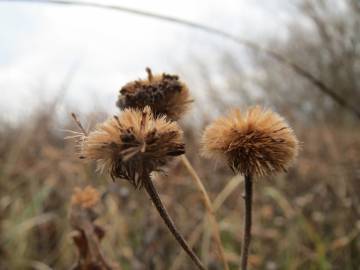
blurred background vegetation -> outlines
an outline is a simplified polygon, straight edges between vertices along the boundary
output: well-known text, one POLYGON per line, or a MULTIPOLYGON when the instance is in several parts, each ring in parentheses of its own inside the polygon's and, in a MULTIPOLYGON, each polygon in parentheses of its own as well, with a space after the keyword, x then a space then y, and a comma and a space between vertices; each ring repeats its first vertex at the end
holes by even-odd
MULTIPOLYGON (((359 270, 360 266, 360 121, 351 111, 345 109, 307 80, 284 65, 280 64, 266 54, 246 49, 246 57, 240 57, 220 48, 221 55, 216 66, 216 76, 212 76, 214 67, 209 65, 205 59, 194 57, 187 59, 190 67, 178 66, 182 78, 196 81, 196 85, 202 85, 204 91, 193 91, 195 98, 194 108, 180 124, 184 128, 187 146, 187 155, 202 178, 215 206, 227 257, 233 270, 238 268, 241 240, 243 203, 241 197, 243 190, 241 177, 234 177, 228 168, 220 164, 215 165, 199 157, 199 141, 203 127, 217 115, 225 113, 231 106, 245 107, 255 104, 264 104, 282 114, 294 128, 303 146, 298 161, 287 174, 256 180, 254 204, 253 241, 250 263, 253 269, 334 269, 359 270)), ((63 140, 67 134, 64 130, 78 130, 66 112, 59 118, 55 111, 63 105, 63 94, 71 95, 65 80, 59 95, 54 100, 31 111, 28 115, 15 122, 1 118, 0 131, 0 269, 68 269, 75 260, 76 250, 69 236, 71 230, 68 220, 68 213, 71 193, 75 187, 91 184, 101 192, 100 217, 98 221, 107 231, 101 246, 107 257, 120 263, 123 269, 192 269, 192 264, 180 250, 153 208, 144 192, 135 190, 125 181, 112 182, 109 177, 97 175, 93 164, 85 165, 76 157, 73 142, 63 140)), ((360 3, 356 0, 340 0, 334 9, 334 1, 298 1, 296 8, 303 19, 301 23, 293 22, 287 26, 289 35, 285 38, 274 37, 262 42, 261 47, 270 48, 287 59, 299 65, 336 91, 338 95, 356 108, 360 105, 360 3)), ((213 269, 222 269, 211 238, 211 230, 200 196, 189 175, 180 162, 175 162, 166 174, 156 176, 156 184, 170 213, 202 259, 213 269)), ((109 116, 106 112, 95 111, 80 115, 80 119, 89 127, 109 116)), ((139 78, 145 71, 139 70, 139 78)))

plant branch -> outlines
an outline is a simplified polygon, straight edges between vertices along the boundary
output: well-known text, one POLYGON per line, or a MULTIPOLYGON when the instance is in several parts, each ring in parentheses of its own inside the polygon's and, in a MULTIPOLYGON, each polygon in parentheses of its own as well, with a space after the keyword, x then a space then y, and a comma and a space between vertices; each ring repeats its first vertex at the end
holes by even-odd
POLYGON ((153 184, 151 179, 149 175, 144 175, 143 178, 145 188, 147 192, 159 213, 168 228, 178 242, 185 251, 200 270, 204 270, 206 269, 200 260, 195 253, 194 253, 176 227, 174 223, 170 217, 161 200, 154 185, 153 184))
POLYGON ((245 217, 244 222, 243 241, 241 253, 241 270, 246 270, 247 268, 248 256, 251 239, 252 211, 252 188, 253 190, 252 176, 250 175, 245 175, 245 194, 244 198, 245 202, 245 217))
POLYGON ((181 155, 181 159, 184 165, 192 177, 202 196, 202 199, 207 210, 213 230, 213 236, 217 245, 219 254, 223 264, 225 270, 229 270, 228 264, 225 255, 224 249, 221 240, 221 238, 219 226, 217 222, 212 203, 206 190, 200 178, 185 155, 181 155))

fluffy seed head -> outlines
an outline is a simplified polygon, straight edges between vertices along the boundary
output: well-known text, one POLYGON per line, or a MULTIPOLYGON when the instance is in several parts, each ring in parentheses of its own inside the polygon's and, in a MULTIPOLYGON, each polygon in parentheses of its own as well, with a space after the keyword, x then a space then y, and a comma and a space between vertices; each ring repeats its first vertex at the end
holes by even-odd
POLYGON ((191 100, 188 88, 184 83, 180 81, 178 75, 170 75, 164 73, 160 75, 152 75, 151 70, 147 67, 148 78, 134 81, 127 84, 120 89, 119 97, 116 105, 121 109, 130 108, 137 108, 142 109, 146 106, 150 106, 155 116, 164 115, 169 119, 176 121, 187 111, 192 100, 191 100))
POLYGON ((73 205, 77 205, 83 208, 92 208, 98 203, 100 196, 98 191, 94 188, 90 186, 87 186, 83 189, 76 187, 71 198, 71 204, 73 205))
POLYGON ((290 165, 297 155, 298 149, 298 141, 293 131, 287 124, 281 116, 269 110, 265 110, 257 106, 249 109, 246 114, 242 114, 239 109, 234 109, 225 117, 221 117, 208 126, 205 130, 202 139, 202 153, 206 157, 225 160, 235 172, 246 175, 255 175, 260 176, 273 174, 285 170, 290 165))
POLYGON ((141 110, 133 109, 126 109, 118 116, 114 116, 96 127, 96 129, 83 138, 81 146, 81 157, 87 159, 97 161, 99 170, 109 172, 112 178, 122 178, 130 181, 136 187, 142 187, 143 174, 149 174, 154 171, 159 171, 173 157, 185 153, 185 149, 182 136, 182 131, 176 123, 168 121, 165 117, 154 118, 150 108, 148 106, 141 110))

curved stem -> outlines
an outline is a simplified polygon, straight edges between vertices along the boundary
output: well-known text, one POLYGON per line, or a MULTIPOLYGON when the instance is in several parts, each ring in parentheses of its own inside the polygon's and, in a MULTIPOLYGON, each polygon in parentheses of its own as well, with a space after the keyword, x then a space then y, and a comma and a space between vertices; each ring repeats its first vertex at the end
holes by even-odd
POLYGON ((216 219, 212 203, 208 194, 200 178, 185 155, 181 155, 181 159, 184 165, 192 177, 200 192, 201 193, 204 204, 208 212, 210 220, 212 224, 213 232, 213 236, 217 246, 219 252, 220 258, 221 259, 225 270, 229 270, 228 264, 225 255, 224 249, 221 240, 220 229, 216 219))
POLYGON ((204 270, 206 269, 200 260, 195 253, 194 253, 176 227, 174 223, 167 212, 149 176, 144 176, 144 186, 146 190, 158 211, 163 220, 170 231, 181 246, 200 270, 204 270))
POLYGON ((251 238, 251 234, 252 212, 252 180, 252 176, 250 175, 245 175, 245 194, 244 198, 245 202, 245 215, 244 224, 243 239, 243 243, 241 253, 241 270, 246 270, 247 268, 248 256, 251 238))

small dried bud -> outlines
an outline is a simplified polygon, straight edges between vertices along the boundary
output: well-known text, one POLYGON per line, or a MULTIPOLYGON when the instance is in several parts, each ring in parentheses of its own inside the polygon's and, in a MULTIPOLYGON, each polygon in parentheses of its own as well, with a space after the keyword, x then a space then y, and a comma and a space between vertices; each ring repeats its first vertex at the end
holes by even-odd
POLYGON ((136 187, 141 187, 143 174, 147 175, 154 171, 159 171, 172 157, 186 153, 182 136, 182 131, 176 123, 168 121, 165 117, 154 118, 149 106, 141 110, 131 109, 127 109, 118 116, 114 116, 103 123, 97 126, 95 130, 83 138, 81 148, 81 157, 90 160, 97 160, 99 170, 109 172, 112 178, 122 178, 130 181, 136 187))
POLYGON ((145 106, 149 106, 153 112, 155 116, 160 116, 164 115, 169 119, 176 121, 187 111, 192 100, 191 100, 188 88, 184 83, 179 80, 178 76, 166 74, 157 75, 153 75, 148 67, 147 69, 148 75, 148 79, 134 81, 127 84, 121 88, 117 104, 120 109, 133 108, 143 109, 145 106))
POLYGON ((95 211, 94 207, 99 201, 100 196, 98 191, 94 187, 88 186, 83 189, 76 188, 71 198, 71 209, 69 219, 71 226, 74 230, 70 234, 78 250, 78 255, 75 264, 69 269, 74 270, 87 269, 110 270, 119 270, 121 269, 117 264, 110 261, 105 257, 101 249, 100 243, 105 235, 105 230, 99 225, 95 223, 98 215, 95 211))
POLYGON ((73 205, 77 205, 83 208, 92 208, 98 203, 100 196, 98 191, 94 188, 90 186, 86 186, 84 189, 76 188, 75 189, 73 194, 71 198, 71 204, 73 205))
POLYGON ((245 115, 241 114, 240 110, 236 109, 230 112, 227 117, 221 117, 207 127, 203 135, 202 142, 203 147, 202 151, 204 156, 211 158, 225 159, 233 170, 241 174, 248 175, 256 175, 260 176, 273 174, 285 170, 297 156, 298 148, 298 141, 293 131, 287 124, 281 116, 269 110, 264 110, 257 106, 249 109, 245 115))

